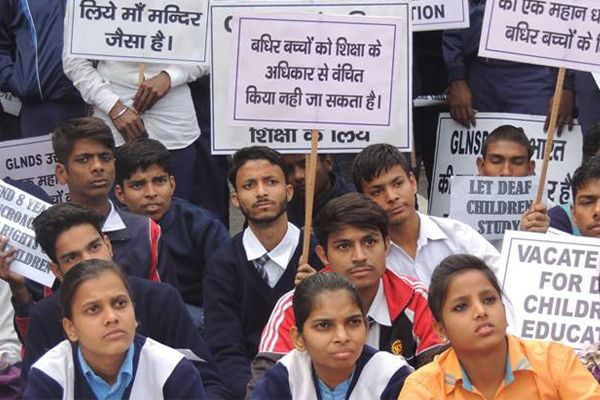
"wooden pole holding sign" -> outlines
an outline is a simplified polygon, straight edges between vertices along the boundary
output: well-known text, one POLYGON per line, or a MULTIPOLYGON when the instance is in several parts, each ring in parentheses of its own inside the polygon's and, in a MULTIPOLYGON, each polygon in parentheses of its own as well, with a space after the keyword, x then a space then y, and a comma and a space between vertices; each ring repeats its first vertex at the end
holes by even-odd
POLYGON ((556 128, 564 81, 565 75, 565 68, 559 68, 558 76, 553 99, 549 125, 547 132, 547 138, 545 146, 544 156, 540 174, 538 189, 534 204, 542 203, 544 195, 546 176, 551 153, 553 149, 554 132, 556 128))
POLYGON ((139 67, 138 76, 138 87, 141 86, 145 79, 145 77, 146 63, 140 63, 139 67))
POLYGON ((315 185, 316 168, 318 144, 318 131, 314 128, 311 132, 311 152, 307 156, 306 164, 305 193, 305 216, 304 231, 302 253, 299 265, 307 264, 309 256, 313 209, 315 185))

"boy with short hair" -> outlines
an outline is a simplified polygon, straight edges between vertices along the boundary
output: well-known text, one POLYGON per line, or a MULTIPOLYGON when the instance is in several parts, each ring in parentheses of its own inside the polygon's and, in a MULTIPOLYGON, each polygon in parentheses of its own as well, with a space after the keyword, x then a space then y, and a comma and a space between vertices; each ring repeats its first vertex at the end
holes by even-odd
MULTIPOLYGON (((170 154, 164 145, 154 139, 139 139, 123 145, 116 150, 116 177, 115 196, 133 212, 150 217, 161 226, 163 247, 169 268, 173 268, 176 276, 176 284, 186 304, 202 308, 202 283, 207 264, 213 253, 229 239, 229 234, 221 222, 208 211, 179 198, 173 197, 176 181, 171 173, 170 154)), ((195 314, 201 310, 194 309, 195 314)))
POLYGON ((600 238, 600 156, 595 155, 588 158, 586 162, 577 169, 574 174, 571 182, 573 197, 573 204, 571 207, 573 222, 581 236, 600 238))

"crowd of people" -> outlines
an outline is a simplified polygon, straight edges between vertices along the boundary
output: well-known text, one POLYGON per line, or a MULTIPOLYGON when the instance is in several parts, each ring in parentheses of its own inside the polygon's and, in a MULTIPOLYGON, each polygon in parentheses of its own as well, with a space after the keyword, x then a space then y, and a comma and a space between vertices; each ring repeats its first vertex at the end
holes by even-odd
MULTIPOLYGON (((386 143, 371 144, 355 155, 317 155, 312 230, 305 253, 306 155, 281 153, 267 146, 242 147, 229 158, 210 154, 208 67, 148 63, 140 80, 138 63, 74 59, 63 50, 65 0, 0 0, 0 91, 8 91, 23 102, 19 117, 0 111, 0 141, 51 134, 57 181, 69 187, 69 202, 49 205, 30 224, 57 280, 48 289, 10 269, 19 252, 10 236, 0 236, 0 398, 195 399, 600 399, 600 342, 579 354, 561 343, 522 339, 507 332, 506 300, 499 282, 501 241, 490 242, 462 221, 428 215, 417 207, 418 172, 396 148, 386 143), (240 232, 229 230, 229 200, 246 220, 240 232)), ((414 96, 448 94, 448 104, 414 109, 416 165, 423 165, 431 183, 437 115, 446 107, 457 122, 469 129, 477 123, 477 112, 503 112, 545 115, 552 100, 556 69, 477 57, 485 0, 471 0, 469 29, 414 33, 414 96)), ((521 215, 519 230, 600 238, 600 112, 591 104, 600 91, 590 74, 569 71, 558 118, 560 131, 578 115, 583 127, 583 162, 571 175, 572 204, 535 203, 521 215)), ((533 149, 526 132, 515 123, 499 126, 486 137, 476 164, 480 176, 519 177, 534 175, 533 149)), ((51 199, 39 186, 7 175, 3 181, 51 204, 51 199)))

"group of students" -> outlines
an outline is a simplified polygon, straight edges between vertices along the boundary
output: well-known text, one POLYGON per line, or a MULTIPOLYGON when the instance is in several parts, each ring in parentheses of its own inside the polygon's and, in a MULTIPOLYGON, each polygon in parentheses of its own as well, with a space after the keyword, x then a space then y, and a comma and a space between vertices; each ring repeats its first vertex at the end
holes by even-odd
MULTIPOLYGON (((215 215, 172 196, 176 183, 170 172, 168 151, 157 141, 139 138, 116 149, 109 128, 99 119, 83 118, 68 121, 52 133, 59 180, 69 186, 72 201, 47 208, 32 221, 37 241, 51 260, 51 268, 57 279, 52 291, 41 289, 8 268, 16 253, 8 238, 0 238, 0 277, 9 283, 16 326, 25 349, 21 378, 24 398, 213 398, 217 399, 330 398, 474 399, 479 398, 600 398, 600 386, 571 350, 559 344, 522 340, 506 334, 506 314, 496 276, 499 258, 497 249, 466 224, 451 219, 428 216, 415 210, 416 181, 403 155, 390 145, 372 144, 357 155, 352 166, 353 188, 333 172, 333 157, 319 156, 314 231, 306 263, 301 264, 303 230, 289 221, 288 212, 303 194, 304 162, 260 145, 241 149, 233 156, 230 176, 232 204, 243 213, 248 227, 231 238, 215 215)), ((530 145, 521 129, 502 126, 487 137, 479 167, 481 175, 527 175, 533 173, 530 145)), ((600 157, 591 156, 573 175, 574 204, 569 216, 583 235, 596 236, 600 157)), ((535 205, 522 216, 522 230, 546 231, 552 223, 545 206, 535 205)), ((24 182, 12 182, 23 189, 35 192, 24 182)), ((585 361, 593 371, 593 353, 585 361)))

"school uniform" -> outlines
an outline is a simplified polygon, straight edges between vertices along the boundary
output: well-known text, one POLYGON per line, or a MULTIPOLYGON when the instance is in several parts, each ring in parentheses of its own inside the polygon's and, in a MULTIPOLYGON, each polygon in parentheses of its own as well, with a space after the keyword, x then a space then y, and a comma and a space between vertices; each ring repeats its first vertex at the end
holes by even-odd
MULTIPOLYGON (((344 388, 346 393, 343 398, 350 400, 389 399, 396 400, 406 378, 413 370, 403 358, 384 352, 378 351, 371 347, 364 346, 363 351, 357 361, 352 375, 344 388)), ((263 400, 278 399, 282 400, 303 399, 328 399, 329 390, 317 377, 308 353, 294 350, 281 359, 258 383, 251 397, 252 400, 263 400)))
MULTIPOLYGON (((433 329, 433 318, 427 304, 427 291, 422 284, 407 277, 394 274, 391 270, 386 270, 380 281, 375 298, 367 314, 370 325, 367 344, 375 348, 403 356, 411 366, 417 367, 428 361, 438 352, 442 350, 444 345, 433 329)), ((296 324, 294 312, 292 306, 294 290, 281 298, 276 305, 262 334, 259 349, 259 354, 270 353, 285 354, 295 349, 290 337, 291 328, 296 324)), ((321 272, 325 273, 331 270, 327 268, 321 272)))
MULTIPOLYGON (((294 279, 302 250, 302 234, 299 229, 288 222, 288 228, 284 237, 278 245, 268 253, 270 259, 264 266, 265 276, 258 270, 255 262, 267 252, 249 228, 236 235, 215 253, 209 264, 204 280, 205 339, 222 373, 226 376, 236 398, 243 398, 250 378, 250 362, 256 354, 261 331, 278 299, 285 293, 294 287, 294 279)), ((314 253, 315 242, 311 241, 309 264, 319 270, 322 265, 314 253)))
MULTIPOLYGON (((504 380, 493 399, 497 400, 526 399, 555 400, 559 399, 574 400, 600 399, 600 386, 579 360, 572 349, 559 343, 536 340, 525 340, 508 334, 508 350, 504 380)), ((469 400, 484 399, 480 392, 473 386, 454 349, 450 348, 436 357, 434 361, 416 371, 407 378, 398 400, 409 400, 428 399, 469 400)))
MULTIPOLYGON (((128 381, 118 398, 129 399, 191 398, 196 399, 208 399, 202 384, 202 380, 192 364, 178 351, 153 340, 137 334, 132 344, 134 350, 127 355, 131 357, 129 370, 124 372, 129 373, 128 381)), ((33 365, 29 375, 29 381, 23 396, 24 399, 74 399, 96 399, 100 393, 107 394, 96 387, 99 382, 79 354, 77 345, 72 345, 68 340, 64 340, 52 349, 33 365)))
MULTIPOLYGON (((169 285, 162 283, 157 283, 134 277, 128 277, 129 282, 133 295, 135 314, 139 324, 137 330, 139 334, 152 338, 164 344, 177 349, 189 349, 205 362, 195 362, 207 391, 211 399, 225 399, 230 398, 231 394, 225 386, 218 373, 212 357, 204 341, 194 325, 177 290, 169 285)), ((51 296, 31 306, 27 331, 29 332, 23 364, 23 380, 26 381, 31 367, 38 360, 49 350, 65 339, 61 323, 58 292, 51 296)))
POLYGON ((177 286, 186 304, 190 304, 198 307, 202 307, 202 282, 208 261, 216 250, 222 246, 229 238, 229 234, 221 222, 208 211, 179 198, 174 197, 170 207, 159 222, 162 232, 162 241, 168 266, 175 271, 177 286))

